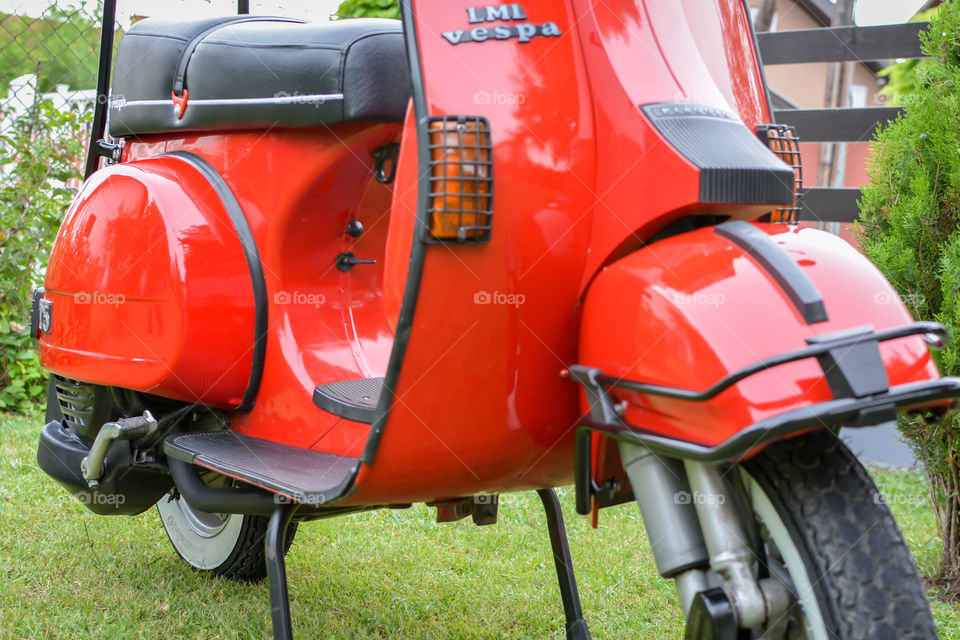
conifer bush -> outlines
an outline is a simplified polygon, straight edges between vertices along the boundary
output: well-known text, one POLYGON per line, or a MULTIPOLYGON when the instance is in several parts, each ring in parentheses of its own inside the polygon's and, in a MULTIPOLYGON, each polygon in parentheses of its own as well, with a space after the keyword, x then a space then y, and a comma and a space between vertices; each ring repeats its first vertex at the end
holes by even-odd
MULTIPOLYGON (((943 376, 960 376, 960 179, 960 2, 944 3, 921 38, 926 58, 915 67, 913 82, 916 89, 902 99, 907 111, 882 129, 874 142, 867 170, 869 185, 863 188, 858 233, 861 249, 883 271, 916 319, 940 321, 953 337, 947 348, 933 354, 943 376)), ((960 416, 951 413, 942 421, 929 423, 919 417, 901 418, 899 427, 923 464, 931 485, 931 497, 944 543, 942 570, 945 578, 960 578, 960 416)))

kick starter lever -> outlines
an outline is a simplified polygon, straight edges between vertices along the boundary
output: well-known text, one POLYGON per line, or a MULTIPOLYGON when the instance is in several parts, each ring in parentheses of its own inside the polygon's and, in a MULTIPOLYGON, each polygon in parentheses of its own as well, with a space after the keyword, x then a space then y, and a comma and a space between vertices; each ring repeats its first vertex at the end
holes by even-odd
POLYGON ((97 435, 88 456, 81 460, 81 473, 91 489, 99 486, 99 481, 104 472, 104 463, 107 451, 114 440, 132 440, 148 435, 156 430, 158 426, 157 422, 149 411, 145 411, 142 416, 135 416, 104 424, 97 435))

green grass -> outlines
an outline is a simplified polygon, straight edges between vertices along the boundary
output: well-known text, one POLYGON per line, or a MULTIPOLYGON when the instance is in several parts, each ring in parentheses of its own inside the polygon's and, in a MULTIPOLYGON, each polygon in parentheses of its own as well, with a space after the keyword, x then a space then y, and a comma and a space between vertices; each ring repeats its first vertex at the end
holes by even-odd
MULTIPOLYGON (((436 525, 433 511, 420 504, 406 510, 375 512, 304 524, 288 557, 295 636, 307 638, 563 638, 563 619, 542 509, 534 493, 502 496, 499 524, 480 528, 467 521, 436 525)), ((0 415, 0 638, 268 638, 270 631, 266 584, 238 584, 208 578, 190 569, 174 554, 154 510, 135 517, 101 517, 88 512, 35 466, 35 445, 41 419, 0 415)), ((562 490, 562 498, 585 614, 595 638, 682 638, 682 617, 672 584, 658 578, 636 506, 624 505, 603 511, 599 530, 591 530, 587 519, 574 515, 571 490, 562 490)), ((934 519, 925 500, 925 480, 917 473, 873 470, 924 573, 934 572, 940 549, 934 519)), ((943 638, 960 640, 960 608, 934 601, 934 610, 943 638)))

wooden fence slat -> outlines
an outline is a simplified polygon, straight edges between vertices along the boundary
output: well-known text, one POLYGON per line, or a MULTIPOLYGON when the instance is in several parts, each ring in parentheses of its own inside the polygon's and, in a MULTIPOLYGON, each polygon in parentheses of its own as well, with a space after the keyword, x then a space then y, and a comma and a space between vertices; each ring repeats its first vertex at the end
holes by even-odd
POLYGON ((795 126, 801 142, 853 142, 870 141, 877 125, 893 119, 902 111, 903 107, 867 107, 861 108, 806 109, 774 109, 774 122, 795 126))
POLYGON ((847 222, 852 222, 857 219, 859 211, 857 203, 862 191, 858 188, 832 188, 811 187, 802 189, 801 208, 798 219, 808 221, 847 222))
POLYGON ((862 61, 884 60, 900 58, 918 58, 923 56, 918 35, 929 23, 923 22, 867 27, 841 27, 758 33, 758 42, 762 61, 764 65, 820 62, 862 61))

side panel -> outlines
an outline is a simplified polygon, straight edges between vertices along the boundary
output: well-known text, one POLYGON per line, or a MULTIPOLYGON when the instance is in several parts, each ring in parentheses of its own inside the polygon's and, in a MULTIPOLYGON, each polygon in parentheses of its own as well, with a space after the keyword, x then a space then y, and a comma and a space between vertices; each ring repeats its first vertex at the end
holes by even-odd
POLYGON ((382 297, 383 264, 392 188, 373 179, 373 149, 398 141, 399 125, 356 123, 328 129, 148 136, 127 143, 124 164, 102 169, 91 178, 68 215, 55 248, 47 281, 47 297, 53 301, 53 332, 41 340, 43 364, 54 371, 81 380, 147 391, 155 394, 230 409, 237 407, 249 381, 255 342, 254 307, 250 275, 242 248, 229 218, 207 181, 185 161, 160 155, 183 150, 201 157, 224 179, 240 207, 257 246, 266 286, 267 326, 262 382, 251 412, 231 414, 231 427, 242 433, 302 447, 360 455, 370 426, 343 420, 316 407, 311 397, 317 384, 383 375, 394 338, 386 322, 382 297), (344 272, 335 268, 337 254, 347 251, 377 262, 344 272), (361 221, 365 230, 357 239, 345 234, 348 222, 361 221))
MULTIPOLYGON (((700 203, 700 171, 660 136, 638 107, 655 102, 698 101, 741 114, 751 126, 765 114, 758 72, 740 49, 752 46, 751 33, 735 10, 710 2, 707 17, 669 0, 558 3, 541 0, 481 9, 466 2, 415 2, 413 12, 425 93, 425 111, 415 114, 422 128, 427 116, 482 115, 490 121, 493 146, 493 230, 488 245, 427 245, 412 329, 396 390, 374 463, 362 472, 352 503, 420 500, 492 490, 520 489, 561 484, 572 477, 573 430, 579 415, 576 387, 559 377, 561 369, 576 361, 582 293, 595 273, 615 255, 631 250, 673 219, 690 214, 718 214, 752 220, 771 207, 700 203), (732 62, 739 77, 718 84, 715 76, 731 73, 732 62), (696 43, 702 29, 711 29, 701 49, 696 43), (703 69, 707 55, 721 60, 703 69), (410 468, 425 470, 412 478, 410 468)), ((398 182, 401 194, 411 185, 398 182)))
POLYGON ((251 343, 254 337, 254 306, 249 269, 231 220, 210 185, 196 170, 174 158, 158 158, 102 169, 88 181, 66 215, 51 256, 45 282, 45 297, 52 302, 52 329, 40 339, 41 364, 53 372, 84 381, 127 388, 220 407, 238 406, 248 384, 252 365, 251 343))
MULTIPOLYGON (((466 2, 414 3, 429 115, 482 115, 490 120, 494 158, 493 234, 488 244, 466 246, 428 245, 413 326, 391 411, 373 465, 368 468, 351 503, 421 500, 493 490, 550 486, 568 482, 572 475, 572 432, 579 415, 576 387, 559 377, 560 370, 575 359, 578 322, 578 287, 588 249, 594 185, 594 129, 588 85, 573 29, 577 18, 566 4, 542 0, 522 3, 526 18, 499 25, 555 23, 561 36, 536 36, 521 44, 517 37, 453 44, 443 34, 483 27, 493 33, 494 24, 470 24, 466 2)), ((398 192, 412 187, 397 181, 398 192)))
POLYGON ((417 191, 419 170, 418 164, 417 127, 412 100, 405 116, 400 152, 398 156, 395 182, 401 187, 394 190, 391 203, 389 229, 386 242, 384 261, 384 306, 388 324, 395 333, 409 272, 411 257, 411 250, 416 228, 417 191))
POLYGON ((752 34, 743 2, 736 0, 609 0, 601 3, 573 0, 578 17, 577 29, 593 92, 597 134, 596 206, 592 229, 591 252, 582 278, 584 291, 601 266, 636 249, 670 222, 683 216, 714 214, 748 220, 756 219, 771 207, 712 206, 698 202, 699 173, 685 159, 677 155, 640 112, 639 106, 666 102, 695 103, 726 110, 739 115, 749 129, 770 120, 762 79, 752 47, 752 34))
POLYGON ((267 289, 268 319, 266 354, 260 392, 251 412, 231 416, 231 427, 244 434, 296 446, 359 456, 370 426, 349 422, 320 409, 312 402, 313 389, 319 384, 383 375, 394 336, 385 321, 382 293, 383 262, 392 188, 373 179, 373 149, 398 140, 399 125, 353 123, 322 130, 278 130, 267 133, 206 134, 164 141, 163 150, 185 150, 204 157, 228 182, 247 218, 261 256, 267 289), (376 260, 376 264, 358 265, 345 273, 336 268, 337 255, 350 250, 357 258, 376 260), (365 229, 358 239, 346 235, 347 224, 356 219, 365 229))
POLYGON ((723 106, 738 114, 751 131, 759 124, 772 122, 759 64, 754 49, 749 15, 742 0, 645 0, 652 28, 658 33, 658 42, 683 91, 683 99, 692 102, 723 106))

